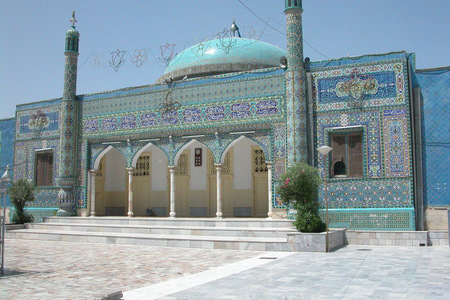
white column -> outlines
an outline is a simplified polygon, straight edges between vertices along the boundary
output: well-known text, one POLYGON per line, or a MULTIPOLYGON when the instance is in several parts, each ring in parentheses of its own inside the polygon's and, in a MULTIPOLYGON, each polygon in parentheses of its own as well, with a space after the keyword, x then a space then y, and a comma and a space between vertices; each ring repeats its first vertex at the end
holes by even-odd
POLYGON ((273 195, 272 188, 272 164, 268 162, 265 164, 267 165, 268 173, 268 219, 272 219, 273 215, 272 200, 272 193, 273 195))
POLYGON ((222 165, 215 165, 216 169, 217 177, 216 175, 217 181, 217 209, 216 216, 217 218, 221 218, 223 217, 222 208, 222 191, 221 186, 222 180, 221 173, 222 169, 222 165))
POLYGON ((170 176, 170 211, 169 216, 170 218, 174 218, 176 216, 175 207, 176 203, 175 194, 175 167, 173 166, 169 166, 170 176))
POLYGON ((95 193, 96 189, 95 187, 96 171, 94 170, 90 170, 91 178, 91 199, 91 205, 90 216, 93 217, 95 216, 95 193))
POLYGON ((132 185, 133 179, 133 168, 127 168, 128 174, 128 217, 132 217, 134 216, 133 209, 133 189, 132 185))

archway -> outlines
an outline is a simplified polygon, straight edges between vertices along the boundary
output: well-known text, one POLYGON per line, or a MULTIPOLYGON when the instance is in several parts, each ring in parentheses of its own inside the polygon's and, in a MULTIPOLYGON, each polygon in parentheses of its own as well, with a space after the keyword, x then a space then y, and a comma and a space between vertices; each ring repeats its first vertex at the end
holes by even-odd
POLYGON ((168 159, 162 150, 150 142, 140 150, 135 156, 132 161, 133 173, 133 211, 135 216, 160 216, 164 217, 168 216, 169 208, 168 159))
POLYGON ((233 194, 231 206, 232 210, 232 215, 236 217, 266 217, 268 212, 268 169, 266 164, 266 160, 264 152, 258 144, 245 136, 241 136, 228 145, 222 154, 221 161, 224 166, 230 152, 232 155, 232 167, 233 178, 232 183, 233 189, 232 194, 233 194))
POLYGON ((175 168, 176 215, 182 217, 200 217, 215 216, 216 212, 211 206, 209 181, 208 177, 209 163, 209 157, 212 156, 210 149, 205 144, 193 139, 180 148, 176 155, 174 160, 175 168))
POLYGON ((95 214, 102 216, 127 216, 127 181, 126 162, 121 152, 109 145, 106 149, 99 154, 94 163, 95 177, 95 186, 90 188, 95 190, 95 214))

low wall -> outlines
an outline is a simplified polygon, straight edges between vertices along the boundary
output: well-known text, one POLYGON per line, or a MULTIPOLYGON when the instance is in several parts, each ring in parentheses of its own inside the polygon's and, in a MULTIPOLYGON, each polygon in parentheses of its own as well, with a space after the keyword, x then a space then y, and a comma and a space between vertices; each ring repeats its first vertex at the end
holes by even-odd
MULTIPOLYGON (((292 233, 288 233, 287 241, 291 248, 291 251, 298 252, 326 252, 326 232, 318 233, 307 233, 296 232, 292 233)), ((330 243, 330 252, 345 245, 346 244, 345 233, 345 229, 334 229, 329 232, 330 243)))
POLYGON ((444 230, 431 230, 433 231, 428 231, 428 245, 431 246, 440 246, 449 245, 449 232, 444 230))
POLYGON ((347 240, 349 245, 372 245, 395 246, 427 246, 427 242, 428 238, 426 231, 389 231, 391 232, 383 231, 368 231, 350 230, 346 231, 347 240))

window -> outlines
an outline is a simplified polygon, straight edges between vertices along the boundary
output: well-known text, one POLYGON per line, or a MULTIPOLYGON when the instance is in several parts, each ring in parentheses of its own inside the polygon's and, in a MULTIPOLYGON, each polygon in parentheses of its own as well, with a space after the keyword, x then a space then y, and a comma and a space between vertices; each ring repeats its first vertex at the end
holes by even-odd
POLYGON ((53 153, 51 152, 41 152, 36 154, 36 186, 50 186, 52 185, 53 177, 53 153))
POLYGON ((331 177, 337 178, 354 177, 363 177, 362 133, 363 132, 354 132, 356 133, 336 134, 330 134, 331 147, 334 149, 331 152, 331 177))

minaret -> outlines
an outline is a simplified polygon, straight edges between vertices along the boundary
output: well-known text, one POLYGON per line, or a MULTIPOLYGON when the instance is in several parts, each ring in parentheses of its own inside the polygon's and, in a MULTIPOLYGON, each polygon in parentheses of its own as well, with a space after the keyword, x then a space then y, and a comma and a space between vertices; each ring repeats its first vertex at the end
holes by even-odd
POLYGON ((308 162, 307 144, 306 113, 305 72, 303 60, 302 11, 302 0, 285 0, 285 11, 287 22, 287 58, 288 66, 286 72, 286 89, 287 121, 287 139, 288 145, 287 150, 287 158, 288 166, 290 166, 295 162, 308 162))
POLYGON ((74 188, 76 184, 77 143, 78 108, 78 104, 76 100, 76 88, 79 38, 79 34, 75 27, 76 20, 74 10, 73 17, 71 20, 72 24, 71 28, 66 32, 65 55, 64 88, 63 93, 63 97, 61 105, 61 124, 60 147, 59 177, 55 180, 60 189, 58 196, 58 202, 59 206, 58 215, 63 216, 67 216, 76 215, 76 206, 74 188))

